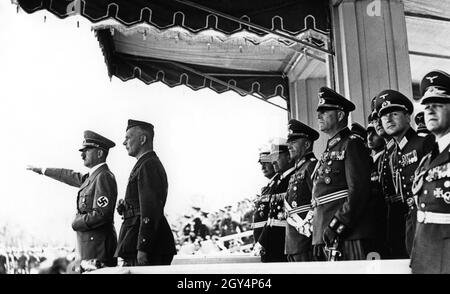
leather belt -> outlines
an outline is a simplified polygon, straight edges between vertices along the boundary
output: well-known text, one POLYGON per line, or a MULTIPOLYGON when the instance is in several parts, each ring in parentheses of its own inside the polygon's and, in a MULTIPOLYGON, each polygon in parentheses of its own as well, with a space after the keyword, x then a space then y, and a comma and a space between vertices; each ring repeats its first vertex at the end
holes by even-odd
POLYGON ((417 211, 417 221, 420 223, 428 224, 426 223, 435 224, 450 224, 450 213, 437 213, 426 211, 419 211, 421 210, 417 211))
POLYGON ((256 228, 261 228, 265 226, 266 222, 267 221, 262 221, 254 223, 251 224, 251 228, 255 229, 256 228))
POLYGON ((402 195, 390 195, 392 196, 388 196, 385 198, 386 202, 393 203, 399 202, 403 202, 403 198, 402 195))
POLYGON ((311 205, 309 204, 307 205, 303 205, 292 209, 287 211, 288 216, 291 216, 292 214, 299 213, 297 214, 309 211, 311 209, 311 205))
POLYGON ((285 221, 287 220, 280 220, 274 219, 270 218, 272 219, 268 219, 267 224, 268 226, 275 227, 286 227, 287 222, 285 221))
POLYGON ((142 215, 140 213, 140 208, 130 208, 132 209, 128 209, 124 211, 123 216, 124 220, 126 218, 129 218, 134 216, 138 216, 142 215))
POLYGON ((345 198, 348 196, 348 190, 346 189, 347 190, 343 190, 335 192, 318 197, 314 197, 311 201, 311 207, 314 208, 340 199, 345 198))

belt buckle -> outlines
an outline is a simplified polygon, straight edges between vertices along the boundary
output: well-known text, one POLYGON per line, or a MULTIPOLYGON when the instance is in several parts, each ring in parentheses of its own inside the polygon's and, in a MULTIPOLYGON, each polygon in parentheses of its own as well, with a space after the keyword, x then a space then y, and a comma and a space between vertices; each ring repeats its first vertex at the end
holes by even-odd
POLYGON ((425 212, 419 210, 418 212, 417 210, 417 220, 419 223, 423 223, 425 222, 426 214, 425 212))

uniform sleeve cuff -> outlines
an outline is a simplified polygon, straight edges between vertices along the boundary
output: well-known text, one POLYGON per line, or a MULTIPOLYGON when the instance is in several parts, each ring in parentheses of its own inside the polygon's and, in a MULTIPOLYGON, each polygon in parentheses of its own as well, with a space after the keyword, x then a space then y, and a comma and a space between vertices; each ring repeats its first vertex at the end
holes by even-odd
POLYGON ((333 217, 333 218, 329 224, 329 228, 334 231, 337 235, 341 235, 345 232, 346 228, 346 226, 342 223, 335 217, 333 217))

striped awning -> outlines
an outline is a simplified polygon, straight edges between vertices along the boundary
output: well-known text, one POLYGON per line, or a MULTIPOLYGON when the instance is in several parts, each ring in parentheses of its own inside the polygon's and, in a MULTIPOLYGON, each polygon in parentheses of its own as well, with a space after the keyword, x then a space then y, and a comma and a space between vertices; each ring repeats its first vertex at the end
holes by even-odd
POLYGON ((268 33, 242 24, 225 17, 224 15, 247 21, 266 29, 278 30, 294 36, 308 29, 313 28, 325 32, 329 32, 328 7, 328 1, 320 0, 313 1, 307 0, 178 0, 67 0, 17 0, 19 4, 26 12, 30 13, 40 10, 45 9, 59 17, 64 18, 75 14, 79 14, 95 23, 109 19, 113 19, 128 27, 138 24, 146 23, 160 29, 167 29, 173 27, 182 27, 194 33, 209 29, 213 29, 226 34, 233 34, 245 30, 261 35, 268 33))
POLYGON ((322 61, 325 65, 325 57, 329 52, 329 38, 330 26, 328 1, 286 0, 241 0, 237 1, 223 0, 151 0, 17 0, 19 6, 29 13, 41 10, 46 10, 61 18, 73 15, 81 15, 91 21, 104 55, 110 77, 115 76, 124 81, 137 78, 148 84, 160 81, 171 87, 185 85, 195 90, 209 88, 219 93, 231 90, 243 96, 251 95, 266 101, 274 97, 280 97, 289 102, 289 86, 287 73, 301 55, 307 60, 313 59, 322 61))

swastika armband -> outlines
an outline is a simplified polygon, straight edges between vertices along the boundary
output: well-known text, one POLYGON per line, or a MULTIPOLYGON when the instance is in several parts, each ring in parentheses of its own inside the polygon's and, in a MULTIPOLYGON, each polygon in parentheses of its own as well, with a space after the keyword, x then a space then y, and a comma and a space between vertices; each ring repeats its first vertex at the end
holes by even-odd
POLYGON ((102 208, 107 206, 109 203, 109 201, 107 197, 105 196, 100 196, 97 200, 96 202, 97 206, 102 208))

